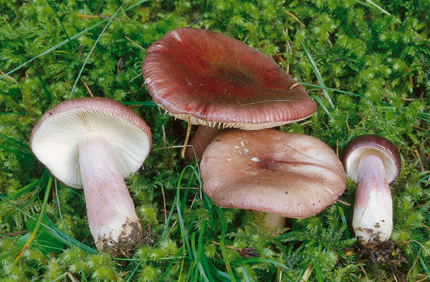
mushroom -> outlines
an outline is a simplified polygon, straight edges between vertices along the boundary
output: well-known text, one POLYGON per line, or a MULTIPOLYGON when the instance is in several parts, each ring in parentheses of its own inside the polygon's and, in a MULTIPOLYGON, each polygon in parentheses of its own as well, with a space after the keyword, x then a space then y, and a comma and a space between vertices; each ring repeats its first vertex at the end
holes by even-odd
POLYGON ((389 186, 397 178, 401 167, 399 154, 393 144, 388 140, 382 137, 374 135, 361 135, 350 141, 346 146, 343 153, 342 160, 347 174, 353 181, 357 183, 357 188, 353 216, 353 228, 359 242, 364 245, 376 245, 386 241, 390 238, 393 226, 393 218, 392 199, 389 186))
POLYGON ((189 144, 191 146, 186 151, 186 156, 188 160, 196 159, 200 160, 202 157, 204 151, 207 147, 217 135, 225 130, 225 129, 200 125, 197 129, 194 135, 189 144))
POLYGON ((269 57, 260 52, 256 51, 240 41, 218 33, 200 29, 190 28, 179 28, 171 31, 150 46, 142 63, 142 73, 145 79, 146 86, 154 101, 162 108, 175 117, 186 121, 190 124, 195 124, 223 128, 238 128, 248 130, 264 129, 302 120, 313 114, 316 109, 316 103, 306 92, 302 86, 298 84, 269 57))
MULTIPOLYGON (((249 209, 292 218, 305 218, 317 214, 333 203, 345 191, 346 179, 342 164, 331 148, 319 139, 301 134, 287 133, 272 129, 253 131, 247 131, 232 129, 219 134, 207 148, 203 154, 200 168, 204 191, 218 206, 243 209, 249 209)), ((269 223, 269 228, 278 225, 269 223)))
POLYGON ((113 256, 128 256, 140 244, 151 240, 149 231, 144 231, 135 210, 134 204, 125 183, 124 179, 139 169, 149 153, 152 141, 149 127, 134 111, 118 102, 105 98, 83 98, 68 100, 58 104, 46 112, 40 119, 32 131, 30 145, 34 154, 49 170, 58 180, 71 187, 84 189, 89 226, 92 235, 99 250, 107 252, 113 256))

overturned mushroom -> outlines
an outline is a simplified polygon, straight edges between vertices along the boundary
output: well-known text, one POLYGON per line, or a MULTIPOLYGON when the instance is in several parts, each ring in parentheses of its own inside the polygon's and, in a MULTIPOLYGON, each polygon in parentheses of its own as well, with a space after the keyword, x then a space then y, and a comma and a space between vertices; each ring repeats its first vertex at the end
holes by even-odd
POLYGON ((151 134, 147 125, 134 111, 118 102, 105 98, 83 98, 65 101, 55 106, 45 113, 33 129, 30 142, 31 148, 36 157, 43 163, 58 180, 71 187, 84 189, 90 231, 94 238, 98 249, 107 252, 113 256, 128 256, 139 244, 150 241, 149 232, 143 230, 135 209, 134 204, 124 181, 125 177, 138 170, 147 156, 151 146, 151 134))
POLYGON ((313 114, 316 109, 316 104, 309 96, 303 88, 299 85, 269 57, 254 50, 242 42, 219 33, 193 28, 179 28, 171 31, 158 41, 154 42, 147 50, 146 55, 142 63, 142 73, 145 79, 146 87, 156 103, 172 115, 189 123, 222 128, 238 128, 248 130, 264 129, 302 120, 313 114))
POLYGON ((386 241, 390 238, 393 226, 393 219, 392 198, 389 186, 397 177, 400 171, 400 157, 394 145, 388 140, 382 137, 374 135, 361 135, 350 141, 345 148, 343 154, 342 159, 346 172, 352 180, 357 183, 357 189, 353 217, 353 228, 360 243, 364 245, 375 245, 386 241))
POLYGON ((244 209, 249 209, 292 218, 304 218, 317 214, 333 203, 344 191, 346 182, 344 170, 340 161, 330 147, 318 139, 307 135, 287 133, 271 129, 252 131, 235 130, 231 129, 218 135, 207 148, 203 155, 201 163, 201 174, 204 192, 220 207, 226 207, 244 209))

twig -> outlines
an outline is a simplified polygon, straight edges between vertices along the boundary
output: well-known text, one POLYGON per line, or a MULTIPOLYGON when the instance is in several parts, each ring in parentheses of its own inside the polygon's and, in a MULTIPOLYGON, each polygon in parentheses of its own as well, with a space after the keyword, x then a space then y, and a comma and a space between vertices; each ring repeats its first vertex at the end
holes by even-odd
POLYGON ((129 87, 131 91, 127 93, 130 94, 131 94, 139 92, 145 85, 144 83, 140 86, 138 90, 134 91, 132 91, 131 81, 132 83, 136 78, 141 77, 142 77, 142 74, 140 73, 134 77, 130 80, 128 81, 129 87))
POLYGON ((189 117, 187 122, 187 124, 188 122, 186 135, 183 147, 181 154, 181 156, 184 160, 185 156, 185 153, 189 140, 191 128, 191 122, 189 117))
POLYGON ((284 10, 285 12, 298 22, 301 26, 302 27, 306 27, 295 15, 287 10, 284 10))
POLYGON ((94 97, 91 90, 90 89, 88 85, 84 80, 83 83, 86 89, 89 93, 91 97, 94 97))
POLYGON ((421 157, 417 149, 415 148, 414 147, 413 151, 418 161, 419 167, 421 171, 421 172, 425 171, 423 163, 421 159, 421 157))
POLYGON ((368 276, 363 266, 364 265, 360 265, 360 267, 365 275, 367 278, 368 276))
MULTIPOLYGON (((77 14, 76 17, 81 18, 102 18, 106 19, 111 17, 111 15, 89 15, 77 14)), ((119 18, 115 18, 115 20, 123 21, 127 21, 125 19, 119 18)))
MULTIPOLYGON (((158 148, 152 149, 152 151, 155 151, 169 149, 181 149, 185 146, 183 145, 173 145, 168 147, 158 148)), ((192 145, 187 145, 187 149, 188 148, 192 147, 192 145)))
POLYGON ((314 267, 311 265, 309 265, 306 269, 299 281, 300 282, 304 282, 308 281, 309 278, 312 272, 314 267))
MULTIPOLYGON (((242 249, 227 245, 224 245, 226 248, 234 250, 238 252, 241 256, 246 258, 257 257, 261 257, 261 254, 258 253, 254 251, 254 248, 250 247, 246 247, 242 248, 242 249)), ((212 240, 211 243, 215 244, 219 246, 222 244, 212 240)))
POLYGON ((310 120, 306 120, 308 121, 305 121, 299 124, 300 126, 304 126, 312 122, 310 120))
POLYGON ((80 282, 80 280, 79 280, 73 276, 70 272, 66 272, 67 275, 72 282, 80 282))
POLYGON ((363 118, 362 118, 358 124, 359 125, 365 120, 366 120, 369 114, 370 114, 370 109, 363 118))
POLYGON ((343 204, 347 206, 351 206, 351 204, 342 200, 337 199, 336 202, 342 203, 343 204))
POLYGON ((167 146, 167 140, 165 131, 165 127, 166 126, 162 125, 162 139, 164 147, 165 149, 167 146))
MULTIPOLYGON (((412 76, 409 75, 408 78, 409 76, 409 81, 411 84, 412 89, 414 85, 412 76)), ((407 72, 410 73, 410 70, 408 66, 405 66, 407 72)))
POLYGON ((0 73, 12 81, 17 84, 19 84, 19 82, 15 79, 2 71, 0 71, 0 73))
POLYGON ((290 88, 290 90, 291 90, 300 85, 300 83, 297 83, 297 82, 293 84, 290 88))
POLYGON ((420 223, 429 231, 430 231, 430 227, 429 227, 423 223, 420 223))
POLYGON ((336 142, 336 154, 339 158, 339 143, 337 139, 336 142))
POLYGON ((130 37, 125 36, 124 37, 139 48, 145 51, 147 50, 140 45, 134 41, 129 38, 130 37))
POLYGON ((3 236, 12 237, 19 235, 21 235, 29 232, 26 230, 21 230, 23 231, 19 231, 6 234, 3 234, 3 236))
POLYGON ((161 185, 161 190, 163 199, 163 203, 164 211, 165 222, 167 222, 167 215, 166 200, 165 196, 164 187, 165 186, 161 185))

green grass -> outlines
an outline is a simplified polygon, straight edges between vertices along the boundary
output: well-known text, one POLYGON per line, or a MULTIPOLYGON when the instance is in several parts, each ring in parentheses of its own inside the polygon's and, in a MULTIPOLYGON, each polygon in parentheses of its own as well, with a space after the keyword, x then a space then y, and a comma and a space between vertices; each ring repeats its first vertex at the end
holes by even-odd
POLYGON ((303 1, 245 0, 239 5, 233 0, 207 1, 70 1, 66 3, 49 1, 1 1, 0 36, 0 155, 3 164, 0 173, 0 277, 2 281, 132 281, 392 281, 428 281, 430 276, 430 112, 430 18, 428 1, 361 1, 353 0, 303 1), (273 233, 259 227, 254 215, 246 211, 218 208, 202 191, 198 166, 180 159, 180 148, 185 136, 186 124, 168 116, 155 105, 144 86, 140 67, 146 48, 173 28, 189 26, 217 31, 238 39, 270 56, 304 86, 319 105, 316 114, 302 123, 283 126, 279 130, 314 135, 340 153, 349 140, 361 134, 376 133, 389 139, 397 146, 402 157, 402 171, 397 181, 392 184, 395 223, 393 233, 394 253, 404 261, 396 266, 398 273, 385 261, 374 262, 357 247, 351 225, 355 184, 348 180, 347 189, 338 202, 312 218, 292 220, 285 232, 273 233), (130 259, 113 258, 97 251, 88 229, 83 193, 58 183, 33 156, 29 148, 29 136, 39 117, 52 106, 66 99, 89 96, 94 95, 115 99, 131 107, 146 120, 153 133, 153 148, 141 171, 131 176, 127 183, 143 224, 151 228, 156 238, 154 246, 141 246, 130 259), (237 251, 249 246, 261 257, 244 257, 237 251), (31 245, 17 258, 27 240, 31 245))

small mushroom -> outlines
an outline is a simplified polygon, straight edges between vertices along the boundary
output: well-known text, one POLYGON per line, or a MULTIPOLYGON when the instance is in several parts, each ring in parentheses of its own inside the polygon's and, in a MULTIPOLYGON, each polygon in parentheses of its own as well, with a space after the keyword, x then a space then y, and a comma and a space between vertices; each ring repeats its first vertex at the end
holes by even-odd
POLYGON ((139 244, 150 241, 150 232, 143 230, 132 200, 124 180, 128 176, 139 169, 149 153, 152 141, 149 127, 134 111, 118 102, 105 98, 82 98, 65 101, 53 107, 42 116, 32 131, 30 142, 31 148, 36 157, 41 161, 58 180, 71 187, 84 189, 89 226, 92 235, 99 250, 107 252, 113 256, 128 256, 139 244))
POLYGON ((189 28, 179 28, 171 31, 150 46, 142 63, 142 73, 145 79, 146 87, 156 103, 170 114, 189 123, 222 128, 238 128, 248 130, 264 129, 302 120, 313 114, 316 109, 316 103, 306 92, 303 87, 299 85, 269 57, 260 52, 256 51, 240 41, 222 34, 201 29, 189 28))
POLYGON ((400 157, 394 145, 388 140, 382 137, 374 135, 361 135, 350 141, 346 146, 343 153, 342 160, 347 174, 353 181, 357 183, 357 188, 353 216, 353 228, 360 243, 364 245, 376 245, 386 241, 390 238, 393 226, 393 216, 392 199, 389 186, 397 177, 400 171, 400 157))
POLYGON ((272 129, 253 131, 247 131, 232 129, 219 134, 207 148, 203 154, 200 168, 204 191, 218 206, 243 209, 249 209, 292 218, 304 218, 317 214, 333 203, 345 191, 346 181, 345 174, 342 164, 330 147, 320 140, 311 136, 283 132, 272 129))

